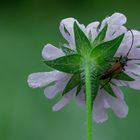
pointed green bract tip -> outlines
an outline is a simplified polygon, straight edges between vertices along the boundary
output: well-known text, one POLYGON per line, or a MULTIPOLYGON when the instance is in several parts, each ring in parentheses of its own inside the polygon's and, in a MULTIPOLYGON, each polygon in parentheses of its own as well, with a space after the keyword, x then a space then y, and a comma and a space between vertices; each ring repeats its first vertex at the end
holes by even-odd
POLYGON ((83 56, 88 56, 89 55, 92 48, 91 44, 88 38, 84 32, 82 30, 77 23, 78 22, 74 22, 74 30, 73 28, 74 32, 75 42, 77 52, 83 56))
POLYGON ((92 44, 93 47, 95 47, 104 42, 106 35, 107 30, 108 28, 108 24, 106 24, 102 30, 100 32, 95 39, 92 44))

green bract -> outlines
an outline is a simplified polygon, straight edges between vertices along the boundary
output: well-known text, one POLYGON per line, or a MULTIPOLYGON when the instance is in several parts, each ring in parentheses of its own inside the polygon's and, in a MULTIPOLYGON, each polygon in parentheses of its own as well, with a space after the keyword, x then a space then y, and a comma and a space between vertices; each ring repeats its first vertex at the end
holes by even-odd
MULTIPOLYGON (((44 61, 46 65, 50 66, 52 68, 66 73, 73 74, 73 75, 67 84, 63 92, 63 95, 70 91, 72 89, 76 87, 77 87, 77 91, 76 95, 78 95, 82 87, 85 83, 84 84, 85 70, 86 64, 90 65, 91 71, 92 94, 92 105, 97 93, 100 85, 102 86, 108 81, 106 80, 100 80, 98 75, 100 75, 106 72, 106 70, 110 68, 109 63, 111 61, 113 61, 114 56, 120 45, 124 37, 124 34, 123 34, 112 40, 105 42, 104 41, 106 34, 108 26, 107 24, 100 32, 93 42, 90 42, 88 38, 75 21, 74 23, 74 31, 76 50, 74 50, 70 49, 65 46, 61 46, 62 51, 65 53, 65 56, 58 58, 54 60, 46 61, 44 61)), ((133 79, 123 72, 119 74, 114 76, 114 78, 121 80, 133 81, 133 79)), ((107 83, 103 88, 111 95, 115 97, 116 97, 109 83, 107 83)))
POLYGON ((64 90, 62 95, 64 95, 65 94, 78 85, 79 85, 80 81, 81 81, 80 74, 74 74, 69 81, 64 90))
POLYGON ((97 46, 102 43, 103 43, 104 40, 106 35, 108 25, 106 23, 106 25, 95 39, 92 44, 93 47, 97 46))
POLYGON ((123 72, 122 72, 119 74, 114 76, 115 79, 129 81, 134 81, 134 79, 130 77, 130 76, 123 72))
POLYGON ((97 95, 100 84, 100 82, 98 78, 93 78, 92 81, 92 96, 91 100, 92 98, 91 105, 93 108, 93 103, 97 95))
POLYGON ((64 72, 73 74, 76 73, 80 72, 80 70, 82 63, 82 57, 80 55, 76 54, 71 54, 73 55, 67 55, 54 60, 48 61, 44 61, 45 63, 46 64, 51 67, 57 70, 64 72))
POLYGON ((105 86, 103 87, 105 91, 106 91, 111 95, 115 97, 116 97, 116 96, 111 87, 109 83, 107 83, 107 80, 103 80, 100 82, 101 86, 105 86))
POLYGON ((91 53, 91 59, 96 62, 97 65, 101 67, 100 68, 101 72, 105 72, 108 67, 109 62, 112 60, 122 41, 124 36, 124 34, 123 34, 118 37, 110 41, 106 42, 103 43, 94 48, 93 49, 91 53))
POLYGON ((84 33, 77 24, 78 23, 74 22, 74 34, 75 38, 76 48, 77 52, 83 56, 89 56, 90 54, 90 50, 91 52, 92 47, 90 42, 84 33))

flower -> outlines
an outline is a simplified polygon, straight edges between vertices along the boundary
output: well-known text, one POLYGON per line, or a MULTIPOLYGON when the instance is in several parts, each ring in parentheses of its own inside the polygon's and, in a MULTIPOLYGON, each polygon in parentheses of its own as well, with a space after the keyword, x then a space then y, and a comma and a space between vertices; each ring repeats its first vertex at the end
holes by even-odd
MULTIPOLYGON (((64 107, 76 94, 76 101, 79 106, 85 106, 85 88, 82 82, 82 76, 78 74, 74 71, 66 69, 64 70, 63 66, 59 67, 55 65, 53 60, 64 57, 70 54, 77 54, 83 55, 81 50, 77 50, 77 42, 76 38, 81 39, 79 36, 85 36, 81 33, 84 33, 86 37, 84 37, 85 43, 87 38, 94 47, 99 45, 105 42, 108 42, 124 34, 124 38, 120 43, 117 51, 113 57, 115 58, 121 58, 121 60, 127 60, 123 68, 126 69, 120 72, 114 77, 112 77, 106 84, 106 79, 100 79, 100 83, 99 88, 97 94, 93 103, 94 108, 93 111, 93 118, 96 123, 107 121, 108 117, 106 110, 107 108, 111 108, 116 115, 121 118, 125 117, 128 113, 128 107, 124 100, 124 96, 121 90, 120 91, 120 86, 127 86, 136 89, 140 89, 140 67, 138 64, 140 63, 139 58, 140 60, 140 48, 137 47, 140 45, 140 32, 133 30, 128 30, 124 25, 127 19, 123 14, 119 13, 114 13, 113 15, 104 19, 101 23, 97 21, 92 23, 87 26, 79 23, 76 19, 72 18, 68 18, 61 21, 60 26, 60 31, 65 39, 66 39, 68 43, 58 48, 50 44, 48 44, 43 48, 42 55, 45 60, 49 62, 48 65, 51 66, 53 61, 54 69, 57 67, 57 69, 49 72, 42 72, 30 74, 28 78, 28 82, 29 86, 33 88, 46 87, 44 91, 45 96, 50 99, 54 97, 59 93, 63 93, 62 99, 58 103, 53 106, 53 111, 57 111, 64 107), (77 32, 80 34, 75 34, 76 30, 75 23, 77 24, 82 32, 77 32), (130 52, 127 57, 129 50, 130 52), (131 50, 129 48, 132 46, 131 50), (80 79, 81 81, 77 81, 80 79), (74 81, 74 85, 72 84, 74 81), (97 37, 100 36, 100 38, 97 37)), ((68 58, 70 59, 72 65, 69 68, 73 67, 73 64, 77 69, 80 66, 74 63, 81 60, 79 57, 72 55, 74 57, 68 58), (73 58, 76 57, 77 61, 73 61, 73 58)), ((59 60, 59 63, 61 60, 61 64, 65 63, 69 63, 67 59, 59 60)), ((106 71, 110 69, 109 66, 106 71)), ((103 74, 106 74, 105 70, 103 74)), ((83 45, 86 46, 88 43, 83 45)))
POLYGON ((111 96, 103 89, 99 90, 98 94, 95 100, 94 105, 93 117, 96 122, 103 122, 108 119, 107 113, 106 112, 106 108, 112 108, 113 112, 119 117, 121 118, 125 117, 128 113, 128 107, 124 100, 124 96, 122 92, 119 87, 120 86, 127 86, 131 88, 138 89, 139 91, 140 87, 140 65, 139 67, 140 59, 140 49, 137 47, 140 46, 140 32, 135 30, 130 30, 132 31, 127 30, 126 27, 122 26, 126 23, 126 18, 124 15, 117 13, 116 13, 111 16, 112 17, 108 17, 101 23, 108 23, 108 29, 107 33, 106 40, 109 40, 123 33, 125 33, 124 39, 123 40, 120 46, 115 55, 115 56, 121 58, 119 57, 125 58, 130 49, 128 57, 129 60, 126 62, 124 69, 126 70, 124 72, 135 80, 131 81, 129 81, 121 79, 120 80, 116 79, 112 79, 110 82, 110 84, 114 92, 118 98, 111 96), (131 51, 130 48, 132 43, 132 47, 131 51), (132 35, 133 32, 133 37, 132 35))

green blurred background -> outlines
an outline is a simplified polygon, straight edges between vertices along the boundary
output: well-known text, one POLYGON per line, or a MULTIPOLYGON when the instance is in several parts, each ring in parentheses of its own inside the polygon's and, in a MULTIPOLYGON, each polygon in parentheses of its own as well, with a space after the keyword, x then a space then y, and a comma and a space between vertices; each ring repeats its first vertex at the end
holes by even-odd
MULTIPOLYGON (((1 63, 0 70, 0 140, 86 140, 85 130, 86 124, 85 115, 85 111, 77 106, 74 100, 62 110, 56 113, 52 113, 51 106, 61 97, 58 97, 51 101, 45 98, 43 94, 43 89, 36 89, 34 90, 28 87, 26 80, 28 75, 33 72, 44 71, 47 69, 42 62, 41 53, 43 46, 48 42, 56 45, 64 41, 58 29, 60 20, 67 17, 75 17, 82 23, 87 24, 95 20, 102 20, 105 16, 110 15, 115 12, 123 12, 128 18, 127 26, 130 28, 135 28, 140 30, 140 1, 138 0, 88 0, 0 0, 0 59, 1 63)), ((124 119, 119 119, 109 109, 109 120, 102 124, 93 124, 93 140, 125 140, 140 139, 140 127, 139 129, 140 121, 140 92, 130 89, 122 88, 125 93, 125 97, 130 109, 128 117, 124 119)))

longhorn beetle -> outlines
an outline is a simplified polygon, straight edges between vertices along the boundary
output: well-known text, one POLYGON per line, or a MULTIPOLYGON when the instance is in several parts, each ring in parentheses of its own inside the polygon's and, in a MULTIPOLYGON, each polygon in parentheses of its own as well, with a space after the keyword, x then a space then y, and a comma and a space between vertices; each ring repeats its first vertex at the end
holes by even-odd
POLYGON ((132 42, 130 47, 126 55, 127 56, 119 56, 121 57, 117 60, 115 62, 111 67, 110 69, 106 71, 103 75, 101 75, 99 79, 102 80, 107 80, 108 78, 108 81, 103 85, 102 85, 101 89, 112 80, 113 76, 114 76, 121 73, 121 72, 125 71, 125 66, 127 66, 127 62, 131 60, 140 60, 140 59, 129 59, 128 57, 130 53, 130 52, 132 49, 134 41, 134 35, 132 31, 130 29, 129 31, 131 32, 132 36, 132 42))

